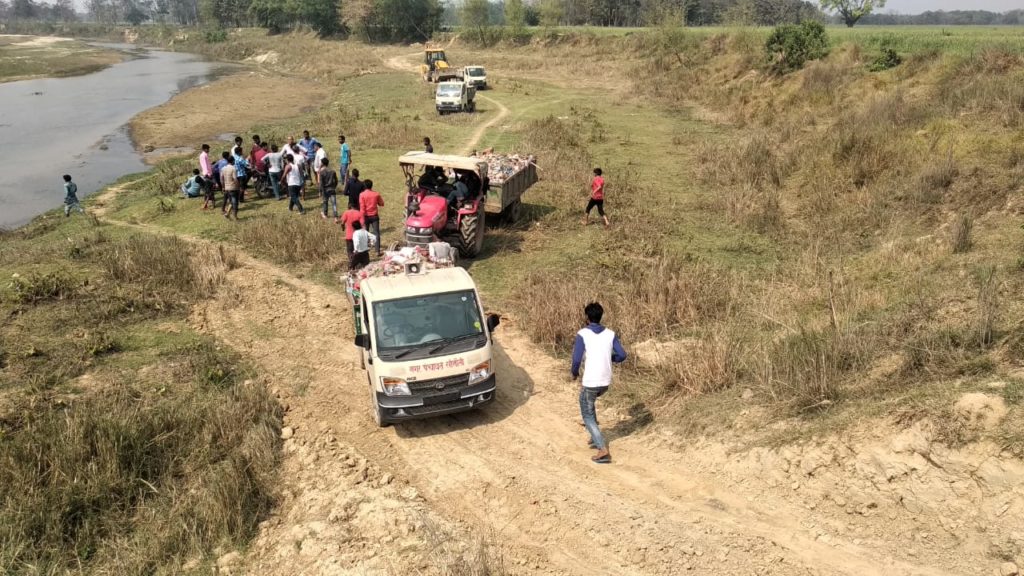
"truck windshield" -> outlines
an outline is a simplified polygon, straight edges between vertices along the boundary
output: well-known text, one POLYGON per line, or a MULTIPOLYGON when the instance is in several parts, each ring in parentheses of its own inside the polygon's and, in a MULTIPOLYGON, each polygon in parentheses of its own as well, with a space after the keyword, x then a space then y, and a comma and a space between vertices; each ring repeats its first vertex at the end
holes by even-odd
POLYGON ((449 354, 474 349, 484 344, 485 335, 480 312, 475 293, 471 290, 375 302, 373 308, 375 335, 378 355, 388 358, 419 358, 449 354))
POLYGON ((460 86, 456 85, 440 85, 437 91, 437 95, 444 97, 455 96, 459 96, 461 91, 460 86))
POLYGON ((474 67, 472 68, 468 68, 467 71, 468 75, 475 77, 484 76, 484 68, 474 67))

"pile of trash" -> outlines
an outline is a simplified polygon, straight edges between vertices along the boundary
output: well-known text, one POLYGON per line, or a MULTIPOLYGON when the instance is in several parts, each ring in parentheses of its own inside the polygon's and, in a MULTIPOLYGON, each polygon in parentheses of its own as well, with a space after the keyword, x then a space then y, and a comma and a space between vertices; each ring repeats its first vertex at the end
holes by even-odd
POLYGON ((342 279, 346 286, 346 290, 351 297, 357 298, 359 294, 359 284, 362 279, 400 274, 415 274, 432 268, 449 267, 454 265, 456 252, 447 242, 433 242, 428 245, 427 249, 417 246, 404 247, 397 250, 383 252, 383 257, 356 271, 348 273, 342 279))
POLYGON ((478 156, 488 163, 488 176, 492 184, 502 184, 516 173, 527 167, 530 164, 535 162, 535 157, 531 155, 525 156, 517 154, 503 154, 495 153, 489 149, 484 151, 478 156))

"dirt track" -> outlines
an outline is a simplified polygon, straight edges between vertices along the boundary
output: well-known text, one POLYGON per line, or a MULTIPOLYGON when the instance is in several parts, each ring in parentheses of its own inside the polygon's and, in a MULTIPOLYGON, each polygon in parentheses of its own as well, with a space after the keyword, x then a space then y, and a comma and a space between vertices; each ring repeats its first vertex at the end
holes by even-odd
MULTIPOLYGON (((440 532, 452 538, 484 537, 512 573, 585 575, 758 574, 940 575, 981 573, 982 562, 992 565, 982 547, 944 533, 930 537, 937 545, 916 544, 930 553, 907 552, 906 533, 914 539, 935 521, 929 513, 872 515, 878 504, 866 503, 855 523, 842 512, 826 512, 787 484, 781 490, 769 489, 758 471, 747 478, 724 474, 686 452, 675 449, 653 431, 634 433, 630 418, 604 410, 601 414, 616 461, 608 466, 593 465, 578 418, 575 385, 567 379, 567 367, 538 350, 510 319, 499 328, 495 353, 499 391, 497 403, 482 411, 380 429, 370 419, 368 386, 352 343, 351 315, 341 289, 310 282, 269 263, 245 255, 216 300, 199 303, 191 318, 196 327, 223 340, 257 363, 288 409, 285 424, 294 434, 285 441, 284 503, 276 516, 264 524, 260 536, 241 564, 224 564, 224 572, 263 574, 323 574, 440 573, 428 558, 440 532), (863 525, 875 538, 854 538, 863 525)), ((792 474, 811 482, 821 471, 793 469, 792 474)))

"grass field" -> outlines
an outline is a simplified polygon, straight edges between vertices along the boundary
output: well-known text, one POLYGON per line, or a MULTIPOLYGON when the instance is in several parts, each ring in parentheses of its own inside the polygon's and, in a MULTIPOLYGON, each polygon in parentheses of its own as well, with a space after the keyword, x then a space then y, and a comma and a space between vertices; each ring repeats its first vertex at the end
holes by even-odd
POLYGON ((112 50, 95 47, 80 41, 63 38, 0 35, 0 82, 20 80, 32 78, 71 76, 94 72, 121 61, 125 57, 122 53, 112 50))
MULTIPOLYGON (((529 191, 523 221, 489 230, 482 256, 467 264, 492 309, 503 312, 552 354, 565 355, 586 301, 600 298, 632 354, 612 400, 652 415, 654 422, 690 434, 739 434, 750 443, 780 443, 826 434, 865 421, 898 426, 931 417, 942 439, 954 444, 978 438, 974 432, 949 425, 952 402, 967 390, 1002 394, 1012 413, 989 437, 1019 455, 1024 452, 1019 389, 1024 384, 1024 347, 1017 294, 1024 285, 1024 235, 1018 223, 1024 207, 1024 61, 1020 29, 829 28, 833 47, 828 57, 782 77, 765 72, 762 29, 571 31, 521 46, 480 49, 455 42, 448 50, 453 62, 485 64, 495 88, 483 94, 511 111, 476 146, 537 153, 542 181, 529 191), (593 166, 607 172, 611 230, 580 224, 593 166), (889 71, 867 71, 882 46, 895 48, 903 62, 889 71)), ((386 242, 401 240, 403 184, 396 157, 430 136, 438 153, 459 153, 476 127, 499 112, 495 105, 481 99, 477 114, 437 116, 430 88, 408 72, 385 64, 417 62, 416 48, 319 41, 307 35, 268 37, 257 31, 239 31, 226 43, 194 49, 252 63, 264 72, 301 69, 304 83, 315 78, 323 94, 316 108, 233 126, 230 111, 212 112, 194 135, 175 133, 175 143, 197 147, 206 140, 218 154, 228 143, 209 140, 219 123, 278 143, 308 128, 337 159, 336 134, 345 133, 353 148, 354 165, 384 195, 383 234, 386 242), (306 57, 313 48, 327 54, 325 65, 319 68, 306 57)), ((217 240, 276 262, 334 286, 345 254, 342 231, 317 217, 314 194, 307 195, 308 215, 288 214, 284 202, 249 197, 236 223, 199 208, 201 201, 181 199, 177 189, 195 163, 194 154, 163 161, 150 173, 124 178, 125 190, 107 207, 109 217, 217 240)), ((13 289, 16 309, 54 319, 56 303, 79 297, 82 277, 105 285, 128 273, 103 255, 130 239, 80 220, 68 225, 51 216, 3 240, 0 278, 17 272, 41 287, 13 289)), ((82 370, 161 364, 196 337, 183 327, 174 337, 155 335, 154 325, 179 324, 188 295, 181 302, 74 349, 78 359, 100 349, 99 359, 54 376, 52 366, 12 344, 28 337, 5 326, 4 354, 62 394, 71 393, 82 370), (145 342, 164 352, 158 359, 139 353, 145 342)), ((186 113, 194 101, 186 94, 162 108, 167 118, 186 113)), ((156 280, 128 275, 129 287, 156 280)))

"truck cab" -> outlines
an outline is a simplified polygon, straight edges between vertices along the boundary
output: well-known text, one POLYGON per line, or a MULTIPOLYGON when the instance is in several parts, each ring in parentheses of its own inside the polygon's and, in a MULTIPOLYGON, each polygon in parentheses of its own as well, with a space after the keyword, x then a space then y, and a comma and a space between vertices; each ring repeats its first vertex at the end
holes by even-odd
POLYGON ((465 81, 446 81, 438 84, 435 96, 435 102, 438 113, 442 115, 451 112, 473 112, 475 109, 475 93, 476 89, 470 86, 465 81))
POLYGON ((463 70, 463 80, 469 85, 479 90, 484 90, 488 88, 486 72, 483 66, 466 66, 463 70))
POLYGON ((463 268, 447 267, 411 270, 406 273, 364 278, 348 292, 353 301, 356 329, 355 342, 367 375, 373 418, 380 427, 403 421, 471 410, 494 401, 496 390, 495 368, 492 351, 492 333, 499 323, 499 316, 485 315, 475 283, 463 268))

